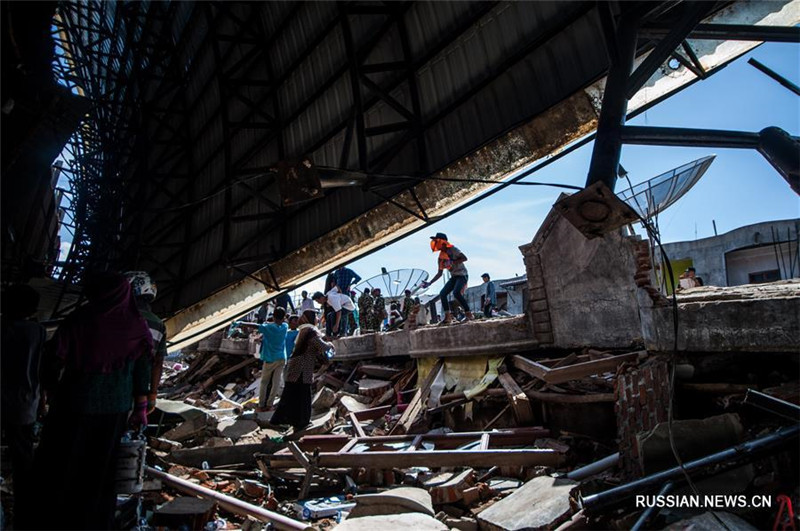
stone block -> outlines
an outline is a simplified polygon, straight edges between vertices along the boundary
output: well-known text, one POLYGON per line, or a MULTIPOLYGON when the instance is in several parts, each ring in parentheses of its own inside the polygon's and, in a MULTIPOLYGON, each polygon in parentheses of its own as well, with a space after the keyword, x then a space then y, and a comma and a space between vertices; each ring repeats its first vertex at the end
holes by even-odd
POLYGON ((431 517, 435 515, 430 494, 423 489, 412 487, 401 487, 374 494, 359 495, 355 497, 356 505, 347 519, 381 515, 411 513, 421 513, 431 517))
POLYGON ((481 530, 500 531, 531 531, 553 529, 571 517, 573 511, 570 501, 571 491, 578 485, 574 481, 546 476, 540 476, 528 482, 512 494, 478 514, 478 522, 481 530))
POLYGON ((404 514, 393 514, 373 516, 357 517, 358 518, 349 517, 343 522, 336 526, 336 531, 374 531, 383 530, 448 531, 449 529, 446 525, 433 517, 425 514, 417 513, 406 513, 404 514))
POLYGON ((315 395, 312 400, 312 409, 316 411, 324 411, 333 406, 336 401, 336 393, 328 387, 323 386, 315 395))
POLYGON ((259 425, 255 421, 249 420, 223 420, 218 423, 217 430, 221 437, 228 437, 232 439, 239 439, 259 429, 259 425))

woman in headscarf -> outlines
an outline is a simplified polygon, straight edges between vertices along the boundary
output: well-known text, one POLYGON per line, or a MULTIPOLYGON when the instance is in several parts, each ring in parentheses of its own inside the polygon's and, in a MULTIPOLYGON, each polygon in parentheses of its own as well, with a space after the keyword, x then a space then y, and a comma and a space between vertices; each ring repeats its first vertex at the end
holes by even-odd
POLYGON ((298 329, 298 335, 288 361, 286 378, 282 396, 269 423, 276 425, 292 425, 295 432, 306 427, 310 421, 311 415, 313 374, 316 362, 322 364, 328 361, 327 352, 332 352, 334 348, 331 343, 324 341, 322 333, 318 329, 316 325, 317 316, 314 310, 306 310, 302 315, 298 329))
POLYGON ((137 309, 130 284, 123 275, 115 273, 95 273, 86 283, 84 292, 88 303, 65 319, 56 332, 46 365, 50 373, 44 376, 50 406, 39 449, 37 468, 50 483, 47 490, 47 510, 42 512, 41 529, 113 529, 116 498, 114 486, 116 458, 120 440, 129 423, 134 427, 147 426, 147 396, 149 391, 153 340, 147 324, 137 309))

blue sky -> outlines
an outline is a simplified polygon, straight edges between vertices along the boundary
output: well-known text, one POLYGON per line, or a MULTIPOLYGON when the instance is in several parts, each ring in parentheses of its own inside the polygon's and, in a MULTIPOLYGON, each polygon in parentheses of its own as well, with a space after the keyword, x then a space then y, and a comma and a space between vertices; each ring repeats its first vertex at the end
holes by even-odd
MULTIPOLYGON (((780 175, 754 150, 633 146, 624 146, 621 161, 634 185, 680 165, 710 154, 716 154, 717 158, 703 177, 682 199, 659 216, 659 223, 663 243, 713 236, 713 219, 720 233, 761 221, 796 218, 800 215, 800 201, 780 175)), ((349 265, 364 278, 379 274, 381 269, 419 268, 435 274, 435 257, 428 247, 429 235, 442 231, 469 257, 470 285, 480 283, 480 273, 489 272, 495 279, 524 274, 524 267, 518 246, 530 241, 560 192, 555 188, 511 186, 470 207, 349 265)), ((800 85, 800 45, 772 43, 763 45, 741 57, 707 80, 698 82, 630 121, 631 125, 665 126, 737 130, 757 132, 768 126, 778 126, 793 135, 800 135, 800 98, 746 62, 751 56, 795 83, 800 85)), ((534 174, 529 180, 584 185, 593 145, 589 143, 534 174)), ((319 289, 321 280, 308 285, 307 289, 319 289)), ((618 181, 617 192, 628 186, 625 181, 618 181)))

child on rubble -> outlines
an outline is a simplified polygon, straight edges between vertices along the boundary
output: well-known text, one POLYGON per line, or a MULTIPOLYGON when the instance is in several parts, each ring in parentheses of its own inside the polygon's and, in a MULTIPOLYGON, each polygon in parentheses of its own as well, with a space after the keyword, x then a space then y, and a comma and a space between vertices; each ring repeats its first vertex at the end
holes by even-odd
POLYGON ((332 355, 334 348, 331 343, 324 341, 322 334, 316 326, 317 318, 315 311, 307 311, 302 314, 293 351, 288 362, 285 386, 277 407, 270 421, 274 425, 291 425, 296 432, 306 427, 311 417, 313 372, 316 363, 322 364, 328 361, 328 352, 332 355))

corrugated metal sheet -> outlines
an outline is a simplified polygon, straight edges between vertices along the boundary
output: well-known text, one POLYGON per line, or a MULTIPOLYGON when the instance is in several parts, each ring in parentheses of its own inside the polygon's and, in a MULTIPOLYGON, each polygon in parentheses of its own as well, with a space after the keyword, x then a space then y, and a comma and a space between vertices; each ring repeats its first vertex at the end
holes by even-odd
MULTIPOLYGON (((418 91, 428 164, 421 168, 416 139, 398 147, 396 142, 409 136, 406 130, 372 136, 366 142, 371 162, 387 150, 397 148, 382 172, 427 176, 534 117, 603 76, 608 65, 594 2, 506 2, 495 4, 468 2, 387 3, 388 13, 373 12, 380 4, 317 2, 228 2, 217 4, 177 3, 170 23, 175 59, 165 59, 161 78, 178 79, 180 89, 157 94, 166 80, 136 80, 145 97, 142 124, 150 139, 135 138, 145 147, 140 160, 119 162, 144 168, 138 175, 157 173, 142 205, 132 205, 142 212, 141 241, 129 240, 128 245, 150 244, 149 255, 139 254, 139 263, 123 266, 149 269, 166 286, 159 311, 169 315, 242 277, 242 273, 226 267, 228 261, 269 254, 281 258, 384 202, 376 194, 357 188, 329 190, 323 199, 276 213, 259 195, 279 205, 278 189, 268 170, 281 160, 311 155, 318 166, 340 167, 348 128, 356 114, 344 26, 345 18, 363 65, 404 62, 412 68, 418 91), (407 29, 411 56, 405 57, 397 18, 400 12, 407 29), (161 126, 161 105, 187 113, 168 116, 161 126), (230 217, 264 215, 260 220, 232 221, 230 217), (241 180, 260 191, 257 195, 235 181, 241 180), (260 168, 266 176, 255 176, 251 170, 260 168), (363 7, 372 11, 344 13, 363 7)), ((412 112, 412 96, 406 72, 399 70, 363 75, 380 86, 407 110, 412 112)), ((366 128, 403 121, 403 116, 361 83, 366 128)), ((357 140, 351 139, 346 168, 358 169, 357 140)), ((151 50, 133 51, 136 60, 161 61, 151 50)), ((267 260, 242 267, 252 272, 268 264, 267 260)), ((381 192, 390 195, 402 189, 401 185, 381 192)), ((624 10, 637 3, 619 3, 624 10)))

